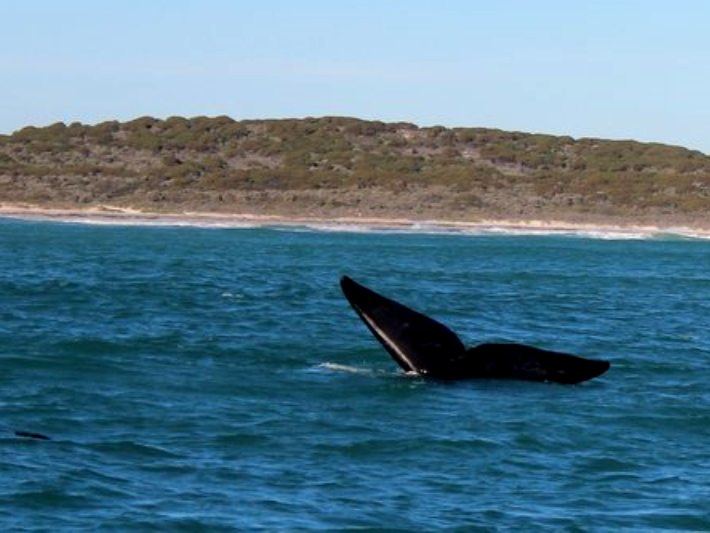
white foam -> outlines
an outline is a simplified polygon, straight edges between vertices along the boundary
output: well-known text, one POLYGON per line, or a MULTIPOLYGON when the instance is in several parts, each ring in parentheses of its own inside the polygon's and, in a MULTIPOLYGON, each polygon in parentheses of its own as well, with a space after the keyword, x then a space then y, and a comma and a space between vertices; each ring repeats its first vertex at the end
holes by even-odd
POLYGON ((389 374, 386 372, 381 370, 377 370, 369 368, 365 368, 357 367, 335 363, 325 362, 317 365, 317 368, 335 372, 339 372, 351 374, 373 376, 378 375, 389 374))
POLYGON ((368 373, 373 372, 370 370, 341 364, 326 362, 318 365, 318 368, 321 368, 333 371, 341 372, 354 373, 360 374, 361 373, 368 373))
POLYGON ((292 219, 272 216, 195 213, 173 214, 143 213, 136 211, 90 210, 12 209, 0 205, 0 217, 79 224, 123 226, 193 227, 209 229, 244 229, 267 228, 286 231, 360 233, 383 233, 439 235, 504 236, 559 236, 606 240, 630 240, 667 239, 710 240, 710 231, 686 227, 623 226, 580 224, 550 221, 528 221, 494 220, 475 222, 437 221, 417 221, 402 219, 337 218, 332 220, 322 219, 292 219))
POLYGON ((340 364, 336 363, 326 362, 316 366, 317 369, 326 370, 333 372, 338 372, 364 376, 392 378, 421 378, 423 375, 415 371, 403 371, 399 370, 391 371, 380 369, 363 368, 340 364))

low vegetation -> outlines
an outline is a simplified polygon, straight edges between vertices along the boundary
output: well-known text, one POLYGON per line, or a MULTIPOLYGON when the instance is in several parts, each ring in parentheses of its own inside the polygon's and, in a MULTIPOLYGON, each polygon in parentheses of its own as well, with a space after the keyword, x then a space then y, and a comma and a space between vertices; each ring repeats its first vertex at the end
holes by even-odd
POLYGON ((111 204, 164 210, 192 208, 225 211, 254 207, 282 209, 288 203, 296 212, 339 207, 346 212, 384 211, 395 204, 414 216, 441 209, 462 218, 486 215, 537 216, 551 213, 617 215, 698 214, 710 211, 710 158, 700 152, 661 144, 561 137, 477 128, 418 127, 409 123, 387 123, 339 117, 236 121, 226 117, 169 118, 165 120, 144 117, 124 123, 113 121, 92 125, 59 123, 43 128, 28 127, 0 138, 0 201, 63 205, 111 204))

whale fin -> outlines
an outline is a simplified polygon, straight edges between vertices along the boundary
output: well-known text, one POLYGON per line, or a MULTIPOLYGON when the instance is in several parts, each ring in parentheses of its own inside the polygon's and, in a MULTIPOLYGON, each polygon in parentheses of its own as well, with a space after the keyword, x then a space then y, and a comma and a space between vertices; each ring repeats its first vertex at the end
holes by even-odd
POLYGON ((344 294, 361 319, 399 365, 406 371, 412 371, 422 374, 441 374, 457 360, 467 355, 465 347, 456 334, 444 325, 399 303, 378 294, 344 275, 340 283, 344 294))
POLYGON ((15 436, 20 437, 32 439, 45 440, 51 440, 49 437, 42 434, 18 430, 14 432, 15 436))

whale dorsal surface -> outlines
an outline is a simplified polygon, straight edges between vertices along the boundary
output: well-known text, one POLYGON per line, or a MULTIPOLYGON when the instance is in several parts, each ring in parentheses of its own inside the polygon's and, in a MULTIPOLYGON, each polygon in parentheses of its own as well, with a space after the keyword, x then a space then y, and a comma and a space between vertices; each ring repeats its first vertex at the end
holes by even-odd
POLYGON ((512 343, 482 344, 467 350, 456 334, 446 326, 393 300, 381 295, 345 276, 341 280, 341 287, 346 298, 369 329, 399 365, 406 371, 441 379, 471 379, 476 378, 499 379, 514 379, 534 381, 547 381, 572 384, 594 378, 609 369, 610 362, 583 358, 569 354, 549 351, 530 346, 512 343))

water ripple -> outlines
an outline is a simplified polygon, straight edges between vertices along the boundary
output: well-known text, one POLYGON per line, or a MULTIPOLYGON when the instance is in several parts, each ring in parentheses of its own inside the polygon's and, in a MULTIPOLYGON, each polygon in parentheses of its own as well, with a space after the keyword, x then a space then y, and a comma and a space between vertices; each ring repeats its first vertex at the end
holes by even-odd
POLYGON ((710 348, 706 320, 710 306, 710 243, 695 241, 605 241, 556 237, 324 233, 304 231, 124 228, 0 222, 0 404, 3 426, 33 429, 53 436, 49 443, 0 435, 0 524, 4 530, 252 531, 363 529, 376 530, 524 531, 707 530, 710 471, 706 450, 710 432, 710 348), (549 384, 484 381, 445 384, 404 375, 359 322, 339 293, 337 279, 346 273, 451 325, 468 344, 494 340, 520 341, 612 360, 612 370, 602 378, 572 387, 549 384))

